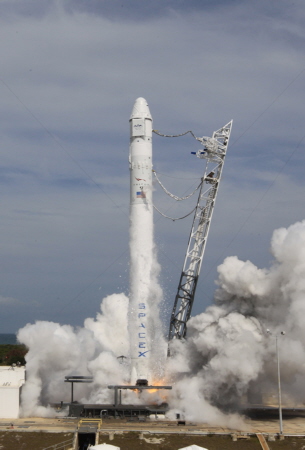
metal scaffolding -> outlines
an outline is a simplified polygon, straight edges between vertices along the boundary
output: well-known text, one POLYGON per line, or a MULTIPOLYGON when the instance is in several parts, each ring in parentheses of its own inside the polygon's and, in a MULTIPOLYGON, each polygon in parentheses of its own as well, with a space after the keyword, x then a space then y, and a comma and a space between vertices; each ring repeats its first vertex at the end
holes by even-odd
POLYGON ((187 322, 190 317, 203 258, 218 190, 232 127, 232 120, 229 123, 213 133, 212 137, 195 138, 203 145, 203 148, 195 153, 198 158, 207 160, 204 174, 199 191, 198 200, 194 215, 191 232, 189 238, 187 250, 176 297, 170 321, 169 336, 169 340, 185 338, 187 330, 187 322))

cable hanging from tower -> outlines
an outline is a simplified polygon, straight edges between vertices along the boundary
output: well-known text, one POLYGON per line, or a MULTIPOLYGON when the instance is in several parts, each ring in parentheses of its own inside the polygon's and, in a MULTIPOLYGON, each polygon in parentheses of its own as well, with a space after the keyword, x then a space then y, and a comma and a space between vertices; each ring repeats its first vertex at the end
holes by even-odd
POLYGON ((183 136, 189 133, 191 134, 193 138, 202 144, 209 152, 217 154, 220 149, 218 140, 217 139, 205 136, 201 137, 196 137, 194 133, 190 130, 187 131, 183 133, 175 135, 169 135, 161 133, 157 130, 153 129, 152 132, 162 137, 172 138, 179 137, 183 136))
POLYGON ((197 205, 187 214, 181 217, 175 218, 168 216, 163 213, 154 205, 153 204, 154 209, 160 214, 164 217, 173 221, 180 220, 185 218, 192 214, 195 210, 197 206, 197 205))
POLYGON ((185 135, 189 133, 197 140, 197 138, 194 133, 190 130, 187 131, 183 133, 175 135, 168 135, 161 133, 157 130, 153 129, 152 132, 162 137, 169 137, 171 138, 176 137, 180 137, 185 135))
MULTIPOLYGON (((180 201, 185 200, 189 198, 201 187, 203 183, 203 179, 200 180, 200 182, 193 192, 188 195, 184 197, 179 197, 175 195, 170 193, 165 187, 159 179, 155 171, 153 170, 154 176, 155 174, 156 179, 166 194, 177 201, 180 201)), ((153 129, 152 132, 162 137, 172 138, 184 136, 189 133, 190 134, 191 134, 194 139, 199 140, 191 130, 189 130, 183 133, 175 135, 169 135, 161 133, 157 130, 153 129)), ((187 214, 181 217, 174 218, 167 215, 163 213, 154 205, 153 206, 156 211, 164 217, 173 221, 180 220, 181 220, 187 217, 193 213, 196 209, 197 207, 197 203, 196 206, 187 214)))
POLYGON ((185 200, 189 198, 199 189, 203 182, 202 178, 200 182, 193 192, 184 197, 179 197, 169 192, 162 183, 158 177, 156 171, 153 170, 155 177, 159 184, 166 194, 177 201, 181 201, 185 200))

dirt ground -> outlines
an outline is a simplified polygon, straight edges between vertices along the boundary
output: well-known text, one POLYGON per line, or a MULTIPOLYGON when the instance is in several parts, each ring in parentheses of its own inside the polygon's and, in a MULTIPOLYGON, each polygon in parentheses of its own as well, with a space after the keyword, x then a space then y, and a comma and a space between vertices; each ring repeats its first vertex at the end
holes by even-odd
POLYGON ((41 431, 39 432, 19 432, 8 431, 4 432, 0 432, 0 450, 42 450, 49 446, 69 440, 72 440, 74 434, 70 433, 46 433, 41 431))
MULTIPOLYGON (((121 432, 118 434, 114 434, 114 439, 110 440, 108 435, 100 434, 99 444, 105 443, 120 447, 123 450, 176 450, 194 444, 205 448, 209 450, 262 450, 257 437, 252 435, 249 439, 238 439, 235 443, 230 436, 224 436, 214 435, 200 436, 169 434, 154 434, 144 433, 140 439, 141 433, 137 432, 121 432)), ((40 431, 34 432, 20 431, 7 431, 5 432, 0 432, 0 450, 42 450, 47 447, 73 439, 73 433, 52 433, 40 431)), ((305 450, 305 437, 287 437, 282 441, 268 442, 270 450, 305 450)))
POLYGON ((268 442, 268 443, 270 450, 304 450, 305 448, 305 438, 298 438, 290 437, 282 441, 268 442))
POLYGON ((121 450, 176 450, 194 444, 212 450, 261 450, 261 447, 256 437, 252 437, 248 440, 242 440, 235 442, 233 442, 231 437, 225 436, 203 436, 171 435, 144 435, 144 439, 139 439, 139 433, 127 433, 123 435, 115 435, 113 440, 109 441, 109 439, 100 439, 99 443, 107 443, 121 448, 121 450))
MULTIPOLYGON (((212 427, 206 424, 194 423, 187 423, 183 426, 178 426, 176 422, 162 421, 153 421, 137 422, 126 420, 102 420, 99 443, 106 443, 117 446, 124 450, 176 450, 194 444, 212 450, 262 450, 255 433, 260 432, 270 436, 278 435, 279 427, 277 420, 262 421, 258 420, 246 420, 246 430, 232 430, 220 427, 212 427), (236 433, 239 437, 237 441, 233 441, 230 434, 236 433), (248 433, 252 434, 248 440, 240 435, 248 433), (110 439, 113 434, 114 439, 110 439)), ((54 444, 69 440, 71 441, 76 430, 79 420, 67 418, 27 418, 14 420, 13 424, 8 421, 0 420, 0 450, 41 450, 54 444)), ((286 436, 284 440, 268 441, 270 450, 305 450, 305 418, 294 418, 284 421, 284 433, 292 435, 299 435, 299 437, 286 436)))

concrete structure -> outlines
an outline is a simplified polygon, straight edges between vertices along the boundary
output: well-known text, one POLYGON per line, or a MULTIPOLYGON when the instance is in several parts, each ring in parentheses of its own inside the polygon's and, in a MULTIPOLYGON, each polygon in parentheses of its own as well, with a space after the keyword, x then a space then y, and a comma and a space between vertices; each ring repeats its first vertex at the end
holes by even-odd
POLYGON ((0 418, 15 419, 19 417, 20 400, 21 390, 22 387, 25 382, 25 367, 11 366, 0 366, 0 418))

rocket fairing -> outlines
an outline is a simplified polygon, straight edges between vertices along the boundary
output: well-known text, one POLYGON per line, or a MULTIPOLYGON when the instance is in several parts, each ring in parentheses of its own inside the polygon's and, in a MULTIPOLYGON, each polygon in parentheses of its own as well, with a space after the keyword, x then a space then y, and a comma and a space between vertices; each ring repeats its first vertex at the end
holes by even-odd
POLYGON ((130 296, 129 319, 129 331, 131 346, 131 383, 141 385, 148 384, 150 351, 150 333, 149 318, 150 284, 152 266, 153 242, 153 216, 152 193, 152 117, 147 103, 144 98, 138 98, 135 102, 130 119, 130 147, 129 156, 130 178, 130 296))

